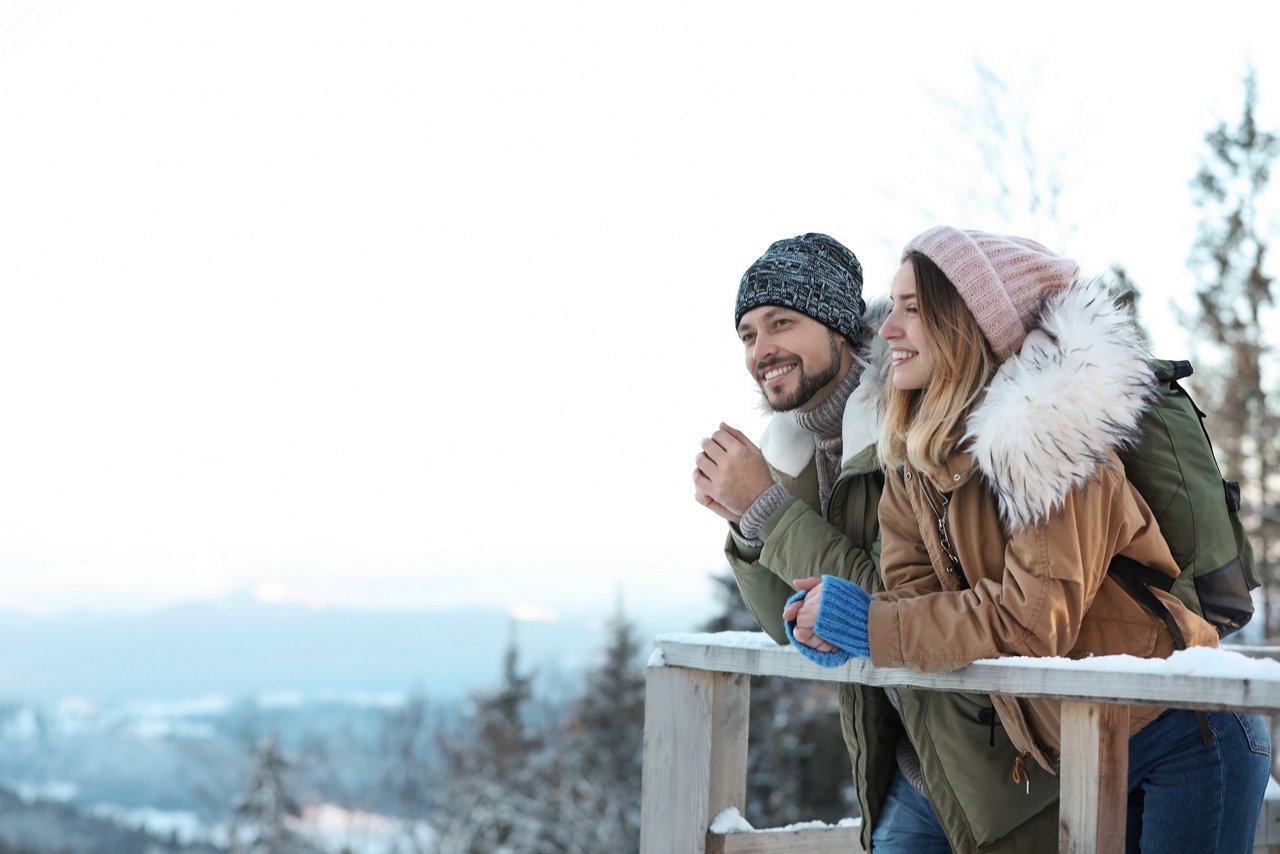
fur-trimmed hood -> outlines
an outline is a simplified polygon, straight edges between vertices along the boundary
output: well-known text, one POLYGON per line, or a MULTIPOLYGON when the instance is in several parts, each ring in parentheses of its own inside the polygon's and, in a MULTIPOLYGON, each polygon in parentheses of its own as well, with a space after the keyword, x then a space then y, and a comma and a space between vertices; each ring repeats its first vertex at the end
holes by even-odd
MULTIPOLYGON (((845 407, 842 430, 842 464, 879 439, 880 424, 885 405, 886 383, 890 365, 889 345, 876 334, 891 308, 888 298, 878 298, 867 305, 862 320, 862 338, 857 358, 863 372, 845 407)), ((814 456, 816 445, 814 435, 796 423, 794 411, 773 414, 760 440, 760 447, 767 461, 776 469, 791 477, 798 477, 814 456)))
POLYGON ((968 448, 995 494, 1003 521, 1011 531, 1036 525, 1060 507, 1071 489, 1084 485, 1109 452, 1127 448, 1140 436, 1139 421, 1157 389, 1147 352, 1129 310, 1119 305, 1103 283, 1078 283, 1049 298, 1042 307, 1037 326, 1027 337, 1019 352, 1000 365, 985 394, 966 422, 968 448))

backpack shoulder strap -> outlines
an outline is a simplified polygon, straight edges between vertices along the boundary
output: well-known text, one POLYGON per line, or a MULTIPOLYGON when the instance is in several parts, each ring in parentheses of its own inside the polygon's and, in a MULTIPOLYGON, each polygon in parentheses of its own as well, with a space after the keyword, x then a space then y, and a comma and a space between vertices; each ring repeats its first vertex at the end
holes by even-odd
POLYGON ((1149 585, 1165 590, 1171 589, 1173 579, 1123 555, 1115 555, 1110 563, 1109 572, 1135 600, 1162 621, 1173 637, 1175 648, 1179 650, 1188 648, 1185 637, 1169 609, 1151 591, 1149 585))
MULTIPOLYGON (((1187 648, 1185 637, 1168 607, 1153 594, 1148 584, 1167 590, 1171 587, 1171 579, 1123 555, 1115 555, 1108 570, 1135 600, 1163 622, 1173 638, 1175 649, 1182 650, 1187 648)), ((1195 715, 1203 744, 1207 746, 1214 743, 1214 737, 1203 710, 1196 710, 1195 715)))

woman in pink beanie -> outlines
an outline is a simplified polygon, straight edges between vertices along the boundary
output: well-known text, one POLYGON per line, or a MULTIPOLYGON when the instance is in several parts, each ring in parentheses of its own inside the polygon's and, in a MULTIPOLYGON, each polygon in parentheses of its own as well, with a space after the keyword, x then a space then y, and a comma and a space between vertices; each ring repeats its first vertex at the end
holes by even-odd
MULTIPOLYGON (((875 664, 938 671, 958 668, 976 660, 1009 655, 1083 657, 1112 654, 1167 658, 1176 647, 1169 629, 1106 574, 1117 554, 1175 577, 1179 571, 1144 499, 1127 479, 1116 450, 1131 444, 1156 386, 1148 358, 1129 316, 1099 284, 1080 281, 1077 264, 1027 239, 938 226, 909 241, 892 285, 892 310, 879 332, 893 351, 890 387, 879 447, 887 479, 879 510, 885 592, 872 596, 841 578, 810 579, 785 613, 798 649, 825 664, 836 663, 830 650, 869 657, 875 664)), ((1270 733, 1259 715, 1130 707, 1128 851, 1249 852, 1270 768, 1270 733)), ((1053 774, 1059 760, 1059 701, 992 695, 1000 726, 1023 754, 1011 776, 1018 785, 1036 785, 1031 759, 1053 774)), ((1171 613, 1188 645, 1217 646, 1217 631, 1169 593, 1154 591, 1171 613)), ((902 716, 909 732, 916 711, 903 705, 902 716)))

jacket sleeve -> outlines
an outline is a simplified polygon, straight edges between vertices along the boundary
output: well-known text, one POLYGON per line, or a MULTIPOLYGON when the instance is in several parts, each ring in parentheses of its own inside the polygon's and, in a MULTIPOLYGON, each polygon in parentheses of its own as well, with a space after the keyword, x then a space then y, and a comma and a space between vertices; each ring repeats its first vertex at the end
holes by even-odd
POLYGON ((781 616, 784 604, 795 590, 760 562, 761 550, 742 545, 730 534, 726 539, 725 554, 735 577, 742 599, 760 627, 778 644, 785 645, 789 642, 781 616))
POLYGON ((805 502, 793 496, 776 508, 762 526, 759 534, 763 544, 759 550, 744 547, 730 535, 725 550, 744 601, 762 629, 780 644, 789 643, 781 617, 782 607, 795 590, 792 582, 800 578, 833 575, 852 581, 872 593, 882 589, 878 570, 879 542, 877 511, 880 489, 879 481, 870 473, 850 476, 845 492, 846 499, 841 520, 847 531, 840 530, 805 502))
POLYGON ((885 489, 879 504, 879 519, 882 545, 881 570, 885 592, 878 595, 877 600, 888 601, 940 591, 942 587, 921 537, 918 523, 899 472, 886 473, 885 489))
MULTIPOLYGON (((1111 557, 1131 538, 1143 518, 1130 493, 1123 488, 1124 473, 1103 463, 1086 485, 1069 492, 1060 511, 1036 526, 1014 533, 1005 545, 1003 569, 988 567, 966 573, 980 578, 970 589, 932 593, 890 601, 874 600, 869 613, 872 661, 879 666, 905 666, 926 671, 952 670, 979 659, 1008 655, 1061 656, 1073 649, 1084 617, 1103 580, 1111 557)), ((897 555, 900 543, 887 544, 887 552, 897 555)), ((885 530, 886 537, 897 537, 901 532, 885 530)))

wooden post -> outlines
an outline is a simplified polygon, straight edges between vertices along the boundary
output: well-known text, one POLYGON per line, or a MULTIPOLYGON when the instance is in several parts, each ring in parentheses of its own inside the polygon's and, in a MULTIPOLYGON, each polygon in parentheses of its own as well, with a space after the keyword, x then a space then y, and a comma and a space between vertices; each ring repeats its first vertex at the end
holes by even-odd
POLYGON ((655 666, 648 668, 646 689, 640 849, 643 854, 703 854, 710 820, 728 806, 743 810, 745 799, 749 685, 747 675, 701 671, 678 667, 655 666))
POLYGON ((715 673, 711 737, 712 741, 707 826, 717 814, 730 807, 736 807, 740 814, 745 813, 749 722, 749 702, 750 686, 749 677, 743 674, 715 673))
POLYGON ((1127 809, 1128 757, 1128 706, 1065 700, 1062 704, 1061 729, 1060 853, 1065 854, 1107 854, 1124 851, 1127 809))

